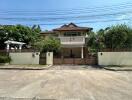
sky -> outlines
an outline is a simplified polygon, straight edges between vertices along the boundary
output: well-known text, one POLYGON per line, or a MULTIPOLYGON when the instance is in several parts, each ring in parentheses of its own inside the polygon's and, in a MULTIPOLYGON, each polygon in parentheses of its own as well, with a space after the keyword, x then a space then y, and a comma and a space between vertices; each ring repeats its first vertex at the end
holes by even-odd
POLYGON ((35 24, 40 25, 43 31, 44 30, 50 30, 59 27, 64 24, 67 24, 71 22, 75 23, 79 26, 91 27, 96 31, 102 28, 108 27, 112 25, 120 24, 124 23, 130 25, 132 24, 132 0, 0 0, 1 5, 0 8, 0 24, 8 24, 14 25, 19 24, 31 26, 35 24))

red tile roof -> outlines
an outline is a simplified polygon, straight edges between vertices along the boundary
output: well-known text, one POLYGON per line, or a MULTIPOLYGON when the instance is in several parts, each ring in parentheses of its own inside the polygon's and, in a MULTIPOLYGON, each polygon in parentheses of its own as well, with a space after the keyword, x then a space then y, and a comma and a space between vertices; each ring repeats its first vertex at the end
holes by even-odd
POLYGON ((92 28, 86 27, 82 27, 78 26, 73 23, 71 23, 67 25, 66 24, 62 26, 59 28, 53 29, 53 31, 88 31, 92 30, 92 28))

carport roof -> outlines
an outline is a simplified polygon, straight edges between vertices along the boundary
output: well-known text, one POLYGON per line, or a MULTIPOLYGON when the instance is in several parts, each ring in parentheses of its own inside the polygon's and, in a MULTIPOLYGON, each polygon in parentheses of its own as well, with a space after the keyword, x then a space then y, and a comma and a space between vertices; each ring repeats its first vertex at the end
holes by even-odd
POLYGON ((4 42, 6 44, 16 44, 21 45, 26 44, 22 42, 12 41, 9 40, 4 42))

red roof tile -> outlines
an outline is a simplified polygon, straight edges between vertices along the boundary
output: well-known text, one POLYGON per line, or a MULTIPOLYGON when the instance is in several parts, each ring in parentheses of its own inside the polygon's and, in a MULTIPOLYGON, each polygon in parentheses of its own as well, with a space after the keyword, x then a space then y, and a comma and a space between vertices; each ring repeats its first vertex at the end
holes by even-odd
POLYGON ((82 27, 78 26, 73 23, 71 23, 67 25, 66 24, 64 25, 59 28, 53 29, 53 31, 87 31, 92 30, 92 28, 86 27, 82 27))

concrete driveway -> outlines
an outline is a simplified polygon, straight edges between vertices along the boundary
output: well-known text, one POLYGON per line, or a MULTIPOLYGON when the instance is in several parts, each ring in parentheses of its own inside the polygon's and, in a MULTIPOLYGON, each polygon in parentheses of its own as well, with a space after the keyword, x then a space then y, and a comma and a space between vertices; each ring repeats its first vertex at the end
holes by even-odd
POLYGON ((0 70, 0 97, 4 97, 23 98, 31 98, 36 97, 42 99, 57 99, 64 100, 62 99, 71 100, 132 100, 132 72, 115 72, 103 70, 0 70))
POLYGON ((88 65, 90 66, 86 65, 55 65, 47 69, 50 70, 95 70, 99 69, 99 66, 92 66, 88 65))

